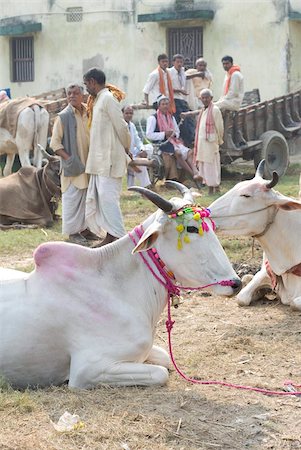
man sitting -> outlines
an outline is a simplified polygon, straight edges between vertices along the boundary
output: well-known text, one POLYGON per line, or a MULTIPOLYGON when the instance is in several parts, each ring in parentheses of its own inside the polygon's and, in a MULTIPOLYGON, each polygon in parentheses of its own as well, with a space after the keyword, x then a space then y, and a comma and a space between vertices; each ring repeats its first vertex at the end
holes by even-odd
MULTIPOLYGON (((124 119, 127 123, 131 137, 130 152, 133 158, 146 158, 147 154, 143 147, 143 144, 139 136, 135 125, 132 121, 133 115, 133 109, 130 105, 122 107, 122 110, 124 119)), ((135 178, 139 183, 142 187, 150 187, 151 183, 148 172, 147 167, 143 166, 133 168, 129 166, 127 170, 127 183, 128 187, 135 186, 135 178)))
POLYGON ((215 104, 221 111, 225 110, 238 111, 241 105, 243 99, 244 93, 244 87, 243 76, 238 65, 233 65, 233 58, 227 55, 222 58, 223 67, 226 72, 223 87, 223 94, 220 98, 215 104))
POLYGON ((178 178, 177 167, 181 168, 188 172, 194 180, 199 180, 200 178, 197 168, 193 163, 193 151, 184 146, 182 141, 179 139, 180 131, 175 119, 169 112, 169 100, 166 96, 160 95, 157 100, 158 109, 157 112, 148 118, 147 123, 146 135, 148 139, 156 142, 161 143, 160 148, 164 163, 166 179, 172 179, 174 180, 178 178))

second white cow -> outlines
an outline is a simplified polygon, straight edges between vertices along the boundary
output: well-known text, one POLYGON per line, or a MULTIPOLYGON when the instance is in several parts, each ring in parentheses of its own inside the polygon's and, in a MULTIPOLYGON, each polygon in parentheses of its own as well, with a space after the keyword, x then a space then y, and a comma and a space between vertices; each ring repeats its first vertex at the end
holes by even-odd
POLYGON ((22 167, 31 166, 30 157, 30 153, 33 149, 34 153, 33 165, 38 168, 42 168, 42 155, 38 147, 39 144, 46 148, 47 144, 47 140, 49 120, 49 114, 46 109, 37 105, 30 106, 21 111, 17 120, 17 129, 15 138, 12 136, 9 131, 4 128, 0 128, 0 154, 7 154, 6 164, 3 171, 3 175, 7 176, 11 174, 16 153, 19 155, 20 161, 22 167))
POLYGON ((301 220, 301 203, 292 198, 287 197, 272 189, 278 183, 278 175, 274 171, 273 180, 269 181, 262 178, 264 169, 264 160, 258 167, 255 177, 251 180, 240 182, 224 195, 210 205, 213 217, 219 229, 228 234, 235 235, 250 236, 258 239, 264 251, 264 261, 261 269, 252 280, 238 295, 238 303, 243 306, 249 305, 252 301, 257 299, 263 289, 273 287, 283 304, 287 304, 296 309, 301 310, 301 242, 300 238, 301 220), (268 263, 268 267, 271 277, 267 274, 266 265, 266 259, 268 263))

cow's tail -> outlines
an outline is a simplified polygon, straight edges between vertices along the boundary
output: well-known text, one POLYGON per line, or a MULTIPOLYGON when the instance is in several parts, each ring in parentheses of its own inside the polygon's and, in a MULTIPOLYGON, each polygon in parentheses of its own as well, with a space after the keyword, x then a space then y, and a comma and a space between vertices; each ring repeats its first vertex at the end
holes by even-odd
POLYGON ((34 158, 33 163, 36 168, 39 164, 38 163, 41 158, 39 158, 39 156, 40 150, 38 146, 39 140, 40 120, 40 107, 37 105, 33 105, 32 108, 34 112, 34 137, 33 141, 34 153, 34 158))

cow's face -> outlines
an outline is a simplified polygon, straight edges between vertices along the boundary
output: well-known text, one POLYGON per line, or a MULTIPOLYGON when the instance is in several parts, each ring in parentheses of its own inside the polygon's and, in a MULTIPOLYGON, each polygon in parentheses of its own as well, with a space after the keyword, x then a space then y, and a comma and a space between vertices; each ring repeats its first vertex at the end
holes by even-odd
POLYGON ((240 182, 229 191, 210 205, 210 209, 212 213, 212 217, 215 221, 219 229, 230 234, 252 236, 262 233, 278 209, 291 210, 301 208, 301 204, 283 195, 269 187, 269 182, 257 175, 252 180, 240 182))
MULTIPOLYGON (((212 224, 209 218, 204 219, 207 231, 200 235, 199 230, 201 224, 200 220, 195 220, 192 214, 188 215, 188 219, 185 224, 185 228, 187 232, 179 233, 179 221, 167 214, 159 210, 155 215, 150 225, 148 226, 134 251, 142 251, 155 247, 167 268, 173 272, 176 278, 182 285, 196 287, 212 283, 223 280, 235 280, 236 285, 232 287, 226 286, 215 286, 211 289, 217 293, 223 295, 232 295, 238 292, 240 288, 240 282, 215 234, 212 224), (179 247, 179 234, 182 234, 181 239, 181 244, 179 247)), ((188 204, 179 198, 170 200, 174 205, 174 211, 188 204)))
POLYGON ((60 162, 59 158, 50 156, 52 157, 49 157, 47 165, 46 165, 44 170, 46 171, 48 179, 49 178, 59 189, 60 185, 60 162))

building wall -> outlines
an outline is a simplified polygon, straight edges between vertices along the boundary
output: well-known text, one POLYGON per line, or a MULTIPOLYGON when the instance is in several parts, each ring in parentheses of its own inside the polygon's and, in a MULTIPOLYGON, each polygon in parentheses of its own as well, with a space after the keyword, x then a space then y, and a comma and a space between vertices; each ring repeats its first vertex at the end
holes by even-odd
POLYGON ((14 96, 31 95, 65 86, 71 82, 81 81, 83 73, 90 67, 97 66, 105 70, 109 82, 116 84, 127 92, 129 102, 139 102, 142 98, 142 90, 148 73, 156 67, 158 54, 166 51, 166 32, 169 27, 190 26, 203 26, 204 56, 214 77, 214 94, 216 98, 220 95, 224 74, 220 60, 226 53, 232 55, 235 62, 240 65, 245 79, 245 90, 259 88, 263 100, 286 93, 290 88, 300 87, 300 66, 298 49, 301 33, 301 23, 288 23, 288 0, 213 0, 207 1, 195 0, 194 7, 207 7, 216 11, 213 21, 203 21, 199 20, 163 23, 137 23, 137 14, 153 13, 175 8, 175 0, 105 0, 101 1, 69 0, 11 0, 6 2, 0 2, 0 14, 2 18, 21 15, 22 21, 30 17, 23 14, 34 14, 32 18, 38 22, 42 22, 42 31, 35 34, 35 82, 11 83, 10 76, 9 37, 0 36, 0 87, 10 87, 14 96), (67 23, 64 13, 66 7, 83 6, 84 11, 83 22, 67 23))

